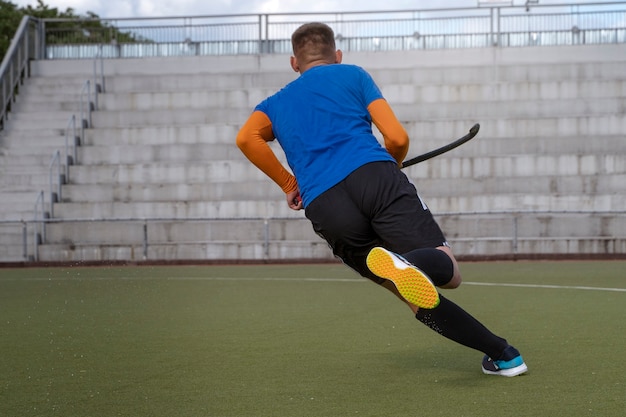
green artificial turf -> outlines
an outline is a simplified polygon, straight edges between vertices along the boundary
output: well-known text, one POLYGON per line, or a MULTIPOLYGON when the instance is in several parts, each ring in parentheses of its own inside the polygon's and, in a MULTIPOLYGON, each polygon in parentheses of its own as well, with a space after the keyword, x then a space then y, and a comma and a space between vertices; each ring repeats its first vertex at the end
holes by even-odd
POLYGON ((529 374, 512 379, 483 375, 480 369, 481 353, 452 343, 417 322, 409 310, 392 295, 340 265, 99 267, 0 269, 0 416, 375 416, 623 416, 626 409, 625 355, 626 313, 626 262, 580 262, 502 262, 461 264, 466 285, 443 293, 520 349, 529 367, 529 374))

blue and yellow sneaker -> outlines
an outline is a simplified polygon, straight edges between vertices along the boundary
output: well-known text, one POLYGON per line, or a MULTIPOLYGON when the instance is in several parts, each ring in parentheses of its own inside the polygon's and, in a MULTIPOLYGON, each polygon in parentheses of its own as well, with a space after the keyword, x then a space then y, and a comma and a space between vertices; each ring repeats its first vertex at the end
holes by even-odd
POLYGON ((382 278, 389 280, 394 284, 400 294, 404 299, 420 308, 429 309, 435 308, 440 302, 438 291, 426 274, 400 256, 381 247, 375 247, 369 253, 367 257, 367 265, 371 272, 382 278))
POLYGON ((485 354, 482 363, 482 370, 484 374, 497 375, 509 377, 513 377, 527 372, 528 368, 519 352, 512 346, 508 346, 499 360, 494 360, 485 354))

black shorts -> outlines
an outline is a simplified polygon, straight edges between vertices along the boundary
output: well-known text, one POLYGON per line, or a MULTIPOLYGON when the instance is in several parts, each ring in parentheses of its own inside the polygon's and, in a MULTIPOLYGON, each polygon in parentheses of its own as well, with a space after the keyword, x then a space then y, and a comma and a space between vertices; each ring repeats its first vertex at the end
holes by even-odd
POLYGON ((305 209, 306 216, 312 223, 314 230, 327 241, 336 256, 360 274, 379 283, 384 281, 371 273, 365 264, 367 255, 373 246, 382 246, 401 255, 415 249, 430 248, 447 245, 445 237, 429 210, 419 196, 415 187, 393 162, 373 162, 360 167, 342 181, 313 200, 305 209))

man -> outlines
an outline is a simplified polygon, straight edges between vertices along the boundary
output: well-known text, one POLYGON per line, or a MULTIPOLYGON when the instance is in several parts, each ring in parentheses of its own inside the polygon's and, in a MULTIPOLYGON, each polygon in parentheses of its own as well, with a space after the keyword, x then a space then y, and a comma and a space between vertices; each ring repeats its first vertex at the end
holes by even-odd
POLYGON ((441 230, 414 187, 399 168, 408 151, 409 142, 407 134, 369 74, 358 66, 342 64, 342 52, 336 49, 332 28, 319 22, 301 25, 292 35, 293 56, 290 61, 293 70, 300 73, 300 77, 260 103, 242 127, 237 137, 237 144, 247 158, 282 188, 289 207, 294 210, 304 209, 316 232, 328 242, 334 254, 355 271, 391 291, 409 306, 418 320, 449 339, 485 353, 482 364, 483 373, 514 377, 527 371, 527 367, 518 351, 504 339, 497 336, 461 308, 439 294, 435 286, 452 289, 462 284, 458 264, 441 230), (266 142, 278 139, 294 176, 282 166, 266 142), (372 132, 372 121, 383 135, 384 149, 378 142, 372 132))

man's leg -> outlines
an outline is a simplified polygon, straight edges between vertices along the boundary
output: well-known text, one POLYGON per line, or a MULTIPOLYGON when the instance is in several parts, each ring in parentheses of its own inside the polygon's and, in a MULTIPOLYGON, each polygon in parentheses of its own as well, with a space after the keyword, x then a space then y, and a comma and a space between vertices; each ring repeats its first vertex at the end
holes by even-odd
POLYGON ((432 308, 421 308, 407 296, 405 291, 398 284, 393 271, 399 271, 413 278, 414 286, 421 286, 423 277, 422 272, 436 285, 446 285, 453 276, 454 270, 452 261, 447 254, 437 249, 421 249, 409 252, 399 257, 390 252, 383 249, 374 248, 368 257, 368 264, 372 272, 388 280, 393 285, 385 284, 384 286, 403 298, 416 315, 418 320, 436 332, 456 342, 480 351, 493 358, 499 358, 508 344, 506 340, 495 335, 477 320, 454 303, 440 295, 438 304, 432 308), (404 259, 417 268, 411 268, 403 262, 404 259), (369 260, 375 257, 379 259, 378 265, 369 260))
MULTIPOLYGON (((494 334, 476 319, 456 304, 439 294, 439 304, 432 309, 420 308, 406 300, 393 282, 389 280, 381 284, 406 302, 420 322, 445 337, 462 345, 481 351, 486 355, 483 361, 483 372, 496 375, 513 376, 526 372, 527 368, 519 352, 504 339, 494 334)), ((427 274, 432 273, 435 278, 432 282, 446 285, 456 272, 451 259, 443 252, 436 249, 421 249, 404 254, 400 259, 416 262, 417 269, 416 276, 423 272, 427 274)), ((398 263, 389 263, 389 268, 398 263)))

